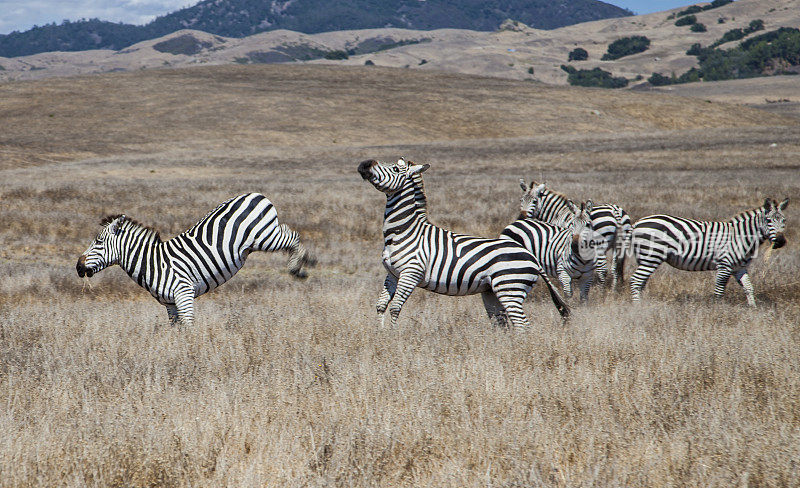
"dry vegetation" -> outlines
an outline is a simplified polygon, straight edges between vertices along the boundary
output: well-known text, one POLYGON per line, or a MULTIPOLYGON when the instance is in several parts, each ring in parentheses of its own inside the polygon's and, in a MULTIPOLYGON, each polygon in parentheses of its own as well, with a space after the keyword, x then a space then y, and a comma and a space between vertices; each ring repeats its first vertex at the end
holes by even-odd
POLYGON ((800 125, 754 110, 656 95, 574 90, 479 78, 396 71, 250 67, 161 72, 0 85, 0 152, 0 442, 0 476, 3 486, 792 486, 800 476, 800 237, 797 215, 800 198, 800 125), (627 296, 593 288, 590 306, 574 305, 574 319, 564 326, 540 289, 526 307, 536 326, 523 334, 490 327, 478 297, 450 298, 417 291, 406 306, 396 330, 378 330, 373 305, 384 277, 380 261, 383 196, 358 177, 355 164, 366 157, 393 158, 400 156, 433 164, 426 178, 432 220, 461 232, 495 236, 515 215, 519 177, 541 179, 574 197, 619 202, 635 218, 661 211, 701 218, 726 218, 769 197, 791 197, 786 247, 751 268, 759 308, 751 310, 734 282, 721 302, 712 301, 713 274, 661 269, 649 282, 644 303, 632 307, 627 296), (321 261, 306 282, 293 281, 284 271, 285 255, 255 255, 233 281, 199 300, 193 329, 169 328, 165 310, 116 268, 100 273, 86 289, 74 271, 74 262, 95 234, 100 215, 122 211, 171 235, 188 227, 220 200, 244 191, 261 191, 273 200, 283 221, 297 229, 321 261), (731 114, 743 115, 731 129, 731 114))

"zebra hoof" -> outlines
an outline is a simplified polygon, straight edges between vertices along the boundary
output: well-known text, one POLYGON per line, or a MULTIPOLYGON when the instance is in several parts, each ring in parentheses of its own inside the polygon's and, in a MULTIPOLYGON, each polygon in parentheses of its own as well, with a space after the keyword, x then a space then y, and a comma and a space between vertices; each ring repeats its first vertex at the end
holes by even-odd
POLYGON ((308 273, 306 272, 301 268, 300 269, 294 270, 290 270, 290 273, 294 278, 302 280, 306 279, 308 277, 308 273))

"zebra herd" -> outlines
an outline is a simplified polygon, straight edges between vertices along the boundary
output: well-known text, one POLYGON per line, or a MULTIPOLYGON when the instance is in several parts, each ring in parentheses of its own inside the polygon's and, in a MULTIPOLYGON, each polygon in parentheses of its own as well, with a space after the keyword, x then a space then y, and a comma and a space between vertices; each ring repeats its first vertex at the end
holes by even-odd
MULTIPOLYGON (((370 160, 359 163, 358 173, 387 197, 383 224, 384 246, 382 260, 387 273, 376 307, 382 325, 388 310, 393 328, 404 304, 416 287, 451 296, 481 294, 488 316, 500 323, 522 328, 530 325, 522 304, 537 281, 542 278, 559 313, 566 320, 571 310, 548 276, 557 277, 566 296, 572 296, 572 282, 576 280, 582 301, 586 301, 595 276, 604 284, 609 268, 606 253, 611 250, 612 287, 622 284, 625 255, 630 251, 638 263, 630 282, 632 299, 637 302, 650 275, 663 261, 679 269, 693 271, 716 270, 715 296, 721 296, 731 275, 742 285, 749 306, 755 305, 753 288, 746 269, 766 239, 776 248, 784 246, 785 214, 788 198, 779 203, 767 198, 763 205, 721 222, 700 221, 664 215, 647 216, 632 225, 629 215, 617 205, 585 202, 579 206, 542 184, 520 182, 523 190, 518 219, 507 226, 496 239, 456 234, 429 222, 422 173, 431 167, 401 160, 391 164, 370 160)), ((79 277, 89 277, 110 265, 120 265, 128 275, 166 307, 171 324, 192 325, 194 315, 194 299, 224 283, 239 271, 251 251, 288 251, 290 275, 305 278, 304 266, 313 266, 316 261, 303 246, 296 231, 278 222, 276 209, 264 195, 249 192, 222 203, 190 229, 164 242, 156 231, 120 214, 103 218, 103 228, 75 266, 79 277)))

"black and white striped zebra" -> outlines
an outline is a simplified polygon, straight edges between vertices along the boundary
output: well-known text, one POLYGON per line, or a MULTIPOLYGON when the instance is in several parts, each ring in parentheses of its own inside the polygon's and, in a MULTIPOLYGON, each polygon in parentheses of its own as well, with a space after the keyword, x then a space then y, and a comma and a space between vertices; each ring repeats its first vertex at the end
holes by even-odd
POLYGON ((534 255, 547 273, 559 279, 564 292, 568 297, 572 297, 572 281, 577 280, 581 301, 587 301, 595 270, 596 250, 591 246, 598 240, 594 235, 591 218, 592 202, 588 201, 577 208, 569 201, 571 218, 564 229, 549 223, 529 218, 521 218, 507 226, 501 233, 501 237, 508 237, 521 244, 534 255))
MULTIPOLYGON (((598 281, 603 285, 606 281, 609 266, 606 254, 611 249, 612 288, 615 289, 622 284, 626 249, 628 249, 632 230, 631 220, 628 214, 619 206, 612 204, 595 204, 590 215, 594 232, 603 239, 595 247, 597 254, 596 270, 598 277, 598 281)), ((569 205, 570 200, 563 195, 549 190, 544 183, 538 184, 533 180, 529 186, 521 178, 520 183, 524 193, 522 199, 523 211, 527 218, 534 218, 564 228, 572 217, 569 205)))
POLYGON ((257 193, 247 193, 228 200, 209 213, 190 229, 167 241, 162 241, 158 232, 122 215, 109 216, 102 220, 103 228, 90 246, 79 258, 76 267, 79 277, 89 277, 109 266, 118 264, 135 281, 167 308, 170 322, 190 326, 194 316, 194 299, 226 282, 242 268, 249 253, 253 251, 286 251, 290 252, 289 271, 295 277, 304 278, 303 265, 314 261, 301 243, 297 233, 284 224, 279 224, 275 207, 265 196, 257 193))
POLYGON ((416 287, 447 295, 468 295, 481 293, 488 315, 504 323, 506 316, 515 327, 527 327, 529 323, 522 303, 540 275, 547 285, 554 303, 563 317, 568 317, 569 309, 531 253, 515 242, 505 238, 491 239, 456 234, 428 222, 426 198, 421 173, 428 169, 429 165, 417 165, 401 159, 395 164, 381 164, 374 160, 362 161, 357 169, 362 178, 387 195, 383 228, 384 240, 383 263, 388 272, 377 305, 377 310, 382 324, 388 306, 392 327, 396 325, 401 308, 416 287))
POLYGON ((779 203, 767 198, 762 206, 739 214, 727 221, 701 221, 664 215, 654 215, 642 218, 634 226, 632 242, 633 252, 638 264, 631 278, 631 291, 634 302, 640 300, 642 290, 650 276, 661 263, 665 262, 678 269, 690 271, 716 270, 716 276, 714 293, 717 298, 722 296, 729 278, 733 274, 746 294, 748 305, 755 306, 754 291, 749 277, 747 268, 762 243, 768 239, 773 243, 773 248, 780 248, 787 242, 784 236, 785 220, 784 210, 788 204, 789 198, 779 203))

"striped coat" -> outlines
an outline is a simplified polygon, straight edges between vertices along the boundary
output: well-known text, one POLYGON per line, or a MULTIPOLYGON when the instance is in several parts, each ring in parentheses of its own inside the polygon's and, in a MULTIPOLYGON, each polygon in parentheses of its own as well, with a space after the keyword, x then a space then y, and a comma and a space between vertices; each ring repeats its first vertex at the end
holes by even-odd
POLYGON ((240 270, 250 252, 286 250, 290 253, 289 272, 296 277, 305 277, 303 265, 314 261, 300 242, 298 234, 284 224, 279 224, 275 208, 267 198, 257 192, 238 196, 221 204, 190 229, 167 241, 162 241, 158 232, 122 215, 108 216, 101 222, 103 228, 89 247, 79 258, 76 268, 79 276, 91 276, 109 266, 118 264, 135 281, 166 307, 171 323, 192 324, 194 315, 194 299, 226 282, 240 270))
POLYGON ((632 299, 637 302, 641 297, 641 292, 650 276, 663 261, 678 269, 689 271, 701 271, 716 270, 715 296, 721 297, 732 274, 744 289, 749 306, 755 306, 754 291, 747 270, 760 245, 766 240, 770 240, 776 249, 786 244, 784 235, 785 219, 783 211, 788 206, 788 198, 779 204, 773 200, 766 199, 763 206, 743 212, 727 221, 702 221, 665 215, 654 215, 642 218, 634 226, 632 242, 633 253, 637 261, 637 267, 631 278, 632 299))
MULTIPOLYGON (((612 288, 616 289, 622 282, 626 249, 628 249, 632 228, 630 216, 620 207, 613 204, 595 204, 590 214, 593 230, 600 239, 592 246, 598 251, 596 266, 599 283, 605 283, 609 267, 606 253, 611 249, 612 288)), ((528 218, 534 218, 564 228, 573 216, 570 207, 571 201, 561 194, 549 190, 544 183, 540 184, 533 182, 528 186, 521 178, 520 183, 524 193, 521 201, 522 213, 528 218)))
POLYGON ((540 275, 547 285, 554 303, 564 318, 568 315, 569 309, 532 255, 517 243, 507 239, 489 239, 457 234, 433 225, 428 221, 426 198, 421 173, 428 169, 430 165, 417 165, 401 160, 394 164, 381 164, 374 160, 363 161, 358 168, 360 175, 387 196, 383 225, 384 245, 382 259, 387 275, 376 307, 382 324, 387 307, 391 318, 391 326, 395 326, 402 306, 416 287, 447 295, 468 295, 481 293, 488 315, 504 324, 507 318, 515 327, 526 327, 530 324, 521 304, 540 275))

